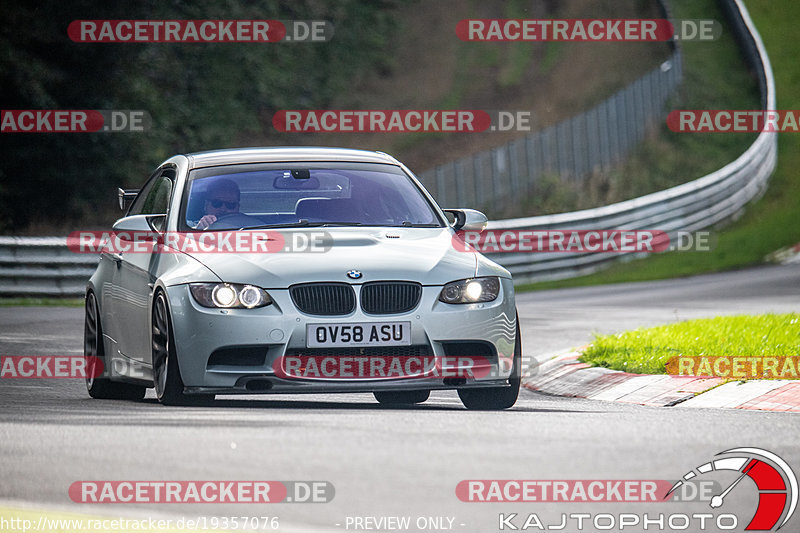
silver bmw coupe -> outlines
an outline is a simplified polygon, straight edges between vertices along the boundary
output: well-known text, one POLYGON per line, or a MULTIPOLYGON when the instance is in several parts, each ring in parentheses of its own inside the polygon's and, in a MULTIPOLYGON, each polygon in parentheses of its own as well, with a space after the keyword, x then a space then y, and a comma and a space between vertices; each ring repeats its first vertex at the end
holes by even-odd
POLYGON ((511 275, 507 270, 471 249, 459 237, 462 231, 483 231, 488 221, 482 213, 468 209, 442 210, 407 167, 385 153, 346 149, 293 147, 237 149, 178 155, 162 163, 140 190, 119 190, 120 207, 128 211, 102 239, 99 264, 86 289, 84 351, 88 363, 87 388, 92 398, 142 399, 150 386, 163 405, 186 405, 210 402, 219 394, 371 392, 381 404, 416 404, 428 399, 431 390, 455 389, 467 409, 509 409, 516 401, 520 387, 521 343, 511 275))

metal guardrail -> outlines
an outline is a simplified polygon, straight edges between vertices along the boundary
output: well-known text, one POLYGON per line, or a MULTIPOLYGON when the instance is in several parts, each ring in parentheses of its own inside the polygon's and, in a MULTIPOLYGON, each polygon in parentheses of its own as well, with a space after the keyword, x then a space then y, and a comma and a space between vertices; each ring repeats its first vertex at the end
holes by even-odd
MULTIPOLYGON (((696 231, 735 217, 743 211, 745 205, 763 193, 777 160, 777 133, 763 131, 744 154, 718 171, 685 184, 638 198, 602 207, 567 213, 496 221, 490 223, 489 228, 494 230, 593 229, 658 229, 668 232, 672 238, 677 231, 696 231)), ((85 284, 98 262, 98 256, 74 254, 67 249, 65 237, 0 237, 0 295, 18 295, 79 296, 84 293, 85 284)), ((511 271, 517 283, 567 278, 594 272, 616 260, 633 258, 643 254, 595 253, 562 253, 487 254, 511 271)), ((775 110, 775 87, 771 66, 762 41, 741 0, 722 0, 723 9, 733 18, 732 25, 748 60, 759 78, 763 109, 775 110)))
MULTIPOLYGON (((416 175, 441 206, 461 205, 490 212, 500 212, 508 206, 517 205, 522 198, 532 195, 544 180, 551 178, 570 183, 585 181, 597 172, 607 172, 624 160, 649 132, 660 126, 665 117, 664 104, 683 79, 682 52, 676 41, 666 42, 671 49, 670 57, 644 75, 593 107, 556 124, 493 148, 451 161, 416 175)), ((671 19, 667 0, 656 0, 663 19, 671 19)))
POLYGON ((535 192, 535 187, 545 177, 554 176, 563 181, 580 182, 597 172, 607 172, 625 158, 666 116, 663 110, 665 102, 682 81, 682 59, 680 49, 676 48, 670 57, 659 66, 592 108, 557 124, 489 150, 477 153, 439 166, 418 176, 440 205, 468 205, 481 209, 498 211, 535 192))
POLYGON ((98 264, 99 256, 75 254, 67 248, 66 237, 0 237, 0 295, 49 296, 79 296, 84 294, 87 281, 98 264))
MULTIPOLYGON (((678 231, 696 231, 739 216, 747 203, 763 195, 777 160, 777 132, 762 132, 751 146, 736 160, 715 172, 690 182, 662 191, 615 204, 574 212, 496 221, 487 226, 493 230, 598 229, 616 229, 637 230, 656 229, 664 231, 673 239, 678 231)), ((553 252, 549 253, 486 254, 510 270, 516 282, 533 282, 569 278, 596 272, 616 260, 628 260, 645 255, 641 253, 582 253, 553 252)), ((771 65, 761 38, 741 0, 722 0, 722 8, 731 19, 733 29, 749 63, 759 78, 763 110, 774 110, 776 105, 775 86, 771 65)))

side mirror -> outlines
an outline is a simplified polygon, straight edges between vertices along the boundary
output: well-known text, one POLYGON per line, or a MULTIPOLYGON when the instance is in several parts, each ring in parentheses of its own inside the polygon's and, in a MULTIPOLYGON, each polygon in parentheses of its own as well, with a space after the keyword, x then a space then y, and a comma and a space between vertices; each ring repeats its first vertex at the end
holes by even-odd
POLYGON ((481 232, 486 229, 488 222, 486 215, 479 211, 471 209, 445 209, 444 212, 454 215, 455 220, 452 224, 453 229, 457 231, 461 230, 466 231, 474 231, 481 232))
POLYGON ((118 188, 118 198, 119 206, 121 210, 125 211, 133 201, 139 193, 139 189, 126 189, 118 188))
POLYGON ((166 223, 166 214, 162 215, 151 215, 147 216, 148 223, 152 230, 158 233, 163 233, 165 229, 166 223))
POLYGON ((152 233, 150 232, 162 233, 166 220, 166 215, 135 215, 127 217, 121 218, 113 224, 112 229, 115 233, 152 233))

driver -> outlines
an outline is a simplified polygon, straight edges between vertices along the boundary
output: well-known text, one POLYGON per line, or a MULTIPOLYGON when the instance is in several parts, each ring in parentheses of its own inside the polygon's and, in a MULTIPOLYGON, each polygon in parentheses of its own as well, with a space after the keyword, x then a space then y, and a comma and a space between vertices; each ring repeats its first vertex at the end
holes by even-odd
POLYGON ((204 230, 223 216, 239 213, 239 207, 240 193, 238 185, 232 180, 225 178, 220 178, 212 182, 208 187, 204 204, 204 211, 205 215, 201 218, 194 229, 204 230))

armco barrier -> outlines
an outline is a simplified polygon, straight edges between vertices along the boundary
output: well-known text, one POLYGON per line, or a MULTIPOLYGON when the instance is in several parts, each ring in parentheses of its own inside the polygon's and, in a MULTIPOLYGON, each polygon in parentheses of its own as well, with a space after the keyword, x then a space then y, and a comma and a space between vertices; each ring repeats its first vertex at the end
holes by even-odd
MULTIPOLYGON (((736 217, 741 213, 748 202, 760 196, 764 192, 777 160, 777 132, 762 132, 755 141, 739 158, 717 171, 693 181, 659 192, 615 204, 574 212, 496 221, 488 225, 491 230, 593 229, 656 229, 666 231, 673 239, 678 231, 696 231, 736 217)), ((486 254, 512 272, 516 283, 569 278, 596 272, 614 260, 634 258, 637 254, 603 253, 558 253, 486 254)), ((723 0, 722 4, 747 60, 759 78, 763 109, 774 110, 776 105, 774 78, 769 60, 761 38, 741 0, 723 0)))
POLYGON ((0 237, 0 295, 49 296, 81 296, 84 292, 87 281, 98 263, 99 256, 75 254, 66 247, 66 237, 0 237))
MULTIPOLYGON (((542 179, 554 177, 563 182, 578 183, 599 172, 606 172, 618 165, 652 131, 660 126, 666 116, 665 103, 682 81, 682 52, 676 41, 668 41, 671 55, 658 66, 592 108, 551 126, 493 148, 451 161, 419 174, 418 177, 440 205, 464 205, 490 212, 499 212, 510 206, 517 205, 520 199, 533 194, 542 179)), ((656 4, 663 18, 672 19, 668 0, 658 0, 656 4)))
POLYGON ((670 57, 659 66, 591 109, 554 125, 492 149, 441 165, 418 176, 440 205, 468 205, 487 210, 498 211, 533 193, 535 186, 544 176, 557 176, 562 182, 582 182, 595 172, 609 170, 627 157, 632 149, 642 141, 648 132, 658 127, 666 116, 663 105, 681 82, 681 51, 676 48, 670 57))
MULTIPOLYGON (((602 207, 569 213, 494 221, 488 227, 493 230, 592 229, 656 229, 666 231, 673 237, 677 231, 696 231, 735 217, 742 212, 746 204, 762 194, 775 167, 777 155, 777 133, 763 131, 742 156, 718 171, 688 183, 649 195, 602 207)), ((73 254, 66 247, 66 238, 50 237, 31 238, 0 237, 0 295, 19 295, 80 296, 98 260, 96 256, 73 254)), ((517 283, 567 278, 598 271, 614 260, 632 258, 637 254, 602 253, 562 253, 487 254, 511 271, 517 283)), ((772 71, 764 46, 741 0, 722 0, 722 5, 729 17, 748 60, 759 78, 763 109, 776 109, 775 89, 772 71)))

